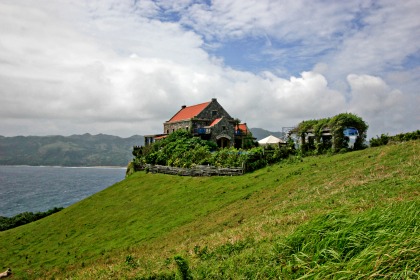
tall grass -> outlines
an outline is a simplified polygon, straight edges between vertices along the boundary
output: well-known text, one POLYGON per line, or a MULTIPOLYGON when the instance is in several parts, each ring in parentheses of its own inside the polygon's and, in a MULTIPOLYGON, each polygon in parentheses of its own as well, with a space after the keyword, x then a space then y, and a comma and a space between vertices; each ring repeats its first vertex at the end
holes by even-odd
POLYGON ((300 226, 291 234, 271 242, 264 240, 257 241, 250 239, 224 244, 211 250, 206 249, 198 250, 190 257, 197 260, 191 274, 196 279, 356 279, 384 278, 389 279, 418 279, 420 267, 419 208, 420 202, 403 202, 394 204, 386 208, 376 208, 355 215, 343 210, 321 215, 307 223, 300 226))
POLYGON ((340 212, 332 212, 314 219, 308 224, 301 227, 283 241, 276 244, 275 249, 279 263, 294 278, 313 278, 324 279, 329 278, 340 279, 362 279, 380 277, 391 279, 400 279, 408 277, 418 277, 420 266, 420 235, 419 229, 420 203, 416 202, 396 203, 385 209, 373 209, 355 216, 340 212))

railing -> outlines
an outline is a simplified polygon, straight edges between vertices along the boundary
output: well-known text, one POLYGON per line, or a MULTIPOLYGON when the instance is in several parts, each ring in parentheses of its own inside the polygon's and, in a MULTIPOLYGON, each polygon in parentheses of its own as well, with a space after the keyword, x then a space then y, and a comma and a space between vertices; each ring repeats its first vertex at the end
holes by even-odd
POLYGON ((209 128, 196 128, 198 129, 194 129, 194 133, 197 134, 201 135, 202 134, 209 134, 211 133, 211 129, 209 128))

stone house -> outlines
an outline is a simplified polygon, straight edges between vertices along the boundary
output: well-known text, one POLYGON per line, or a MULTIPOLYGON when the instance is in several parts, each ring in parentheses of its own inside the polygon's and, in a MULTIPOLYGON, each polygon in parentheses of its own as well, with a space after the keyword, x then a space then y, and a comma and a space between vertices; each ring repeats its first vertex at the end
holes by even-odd
POLYGON ((215 142, 221 148, 236 146, 235 147, 239 148, 243 147, 245 139, 252 139, 252 135, 247 127, 246 123, 240 124, 233 118, 229 114, 218 102, 215 97, 211 101, 195 105, 189 106, 183 105, 179 111, 171 118, 163 124, 163 134, 145 136, 145 144, 147 145, 165 137, 171 133, 180 129, 184 129, 191 132, 194 136, 202 138, 204 140, 210 140, 215 142))

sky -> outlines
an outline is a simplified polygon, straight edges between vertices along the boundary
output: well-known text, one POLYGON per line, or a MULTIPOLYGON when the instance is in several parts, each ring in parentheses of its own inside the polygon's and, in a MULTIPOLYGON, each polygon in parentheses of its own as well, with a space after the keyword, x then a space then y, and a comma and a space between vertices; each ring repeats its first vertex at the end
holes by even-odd
POLYGON ((216 0, 212 1, 168 0, 139 0, 135 1, 113 0, 36 0, 1 0, 0 5, 0 136, 96 134, 102 133, 125 137, 163 132, 163 123, 171 118, 181 107, 207 102, 215 97, 231 116, 247 123, 250 128, 262 128, 273 131, 282 131, 282 127, 292 127, 304 120, 324 118, 347 112, 358 115, 369 125, 368 138, 383 134, 391 135, 420 129, 420 1, 374 1, 362 0, 342 1, 292 0, 288 1, 262 0, 216 0))

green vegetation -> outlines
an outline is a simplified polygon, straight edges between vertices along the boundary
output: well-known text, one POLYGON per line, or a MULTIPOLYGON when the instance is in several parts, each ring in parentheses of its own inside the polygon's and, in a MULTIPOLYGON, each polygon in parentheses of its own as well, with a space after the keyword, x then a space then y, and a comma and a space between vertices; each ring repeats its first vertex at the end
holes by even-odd
POLYGON ((29 165, 36 166, 40 165, 49 166, 127 166, 127 164, 132 158, 130 151, 134 145, 141 145, 144 141, 143 136, 134 136, 127 138, 122 138, 115 136, 101 134, 95 135, 85 134, 83 135, 74 135, 66 137, 62 136, 30 136, 26 137, 22 136, 10 137, 6 137, 0 136, 0 165, 29 165))
POLYGON ((305 153, 309 150, 315 151, 318 154, 324 153, 332 149, 334 153, 347 148, 347 140, 343 133, 345 128, 352 127, 356 128, 358 130, 359 134, 354 145, 354 150, 359 150, 365 148, 364 143, 366 139, 368 126, 361 118, 354 114, 350 113, 341 113, 331 118, 327 118, 316 120, 310 120, 301 122, 296 129, 295 133, 304 140, 306 134, 310 131, 315 135, 315 143, 303 143, 301 148, 305 153), (323 129, 330 129, 332 139, 328 141, 322 138, 323 129))
POLYGON ((413 132, 405 133, 398 134, 394 136, 388 136, 387 134, 383 134, 380 136, 375 137, 377 138, 372 138, 370 141, 370 146, 372 147, 376 147, 384 145, 386 145, 389 143, 395 143, 414 140, 420 139, 420 130, 418 130, 413 132))
POLYGON ((54 207, 54 208, 49 210, 45 212, 35 212, 37 213, 29 212, 24 212, 9 218, 7 217, 0 216, 0 231, 2 231, 14 228, 23 225, 27 224, 46 217, 52 214, 56 213, 60 211, 65 208, 59 207, 61 208, 54 207))
POLYGON ((207 141, 203 140, 198 137, 193 137, 188 131, 182 130, 178 130, 167 137, 150 145, 151 146, 136 148, 133 150, 133 154, 136 158, 136 163, 139 164, 146 164, 144 163, 181 167, 189 167, 193 164, 208 164, 208 161, 211 156, 211 151, 217 150, 217 144, 211 141, 207 141))
POLYGON ((0 266, 11 267, 16 279, 263 279, 294 279, 298 278, 343 279, 387 278, 392 279, 418 279, 420 271, 420 238, 418 234, 420 213, 419 184, 420 141, 416 140, 357 151, 350 153, 301 158, 295 157, 241 176, 229 177, 185 177, 137 172, 113 186, 59 212, 38 221, 0 233, 0 266))
POLYGON ((194 136, 187 131, 181 129, 170 134, 165 138, 145 147, 136 146, 133 150, 134 159, 129 165, 127 169, 128 176, 138 170, 143 170, 147 164, 189 168, 194 165, 209 165, 219 167, 245 167, 245 172, 250 172, 285 159, 297 152, 299 155, 322 154, 328 152, 339 152, 348 150, 349 137, 344 135, 345 129, 356 129, 359 134, 356 138, 351 150, 357 150, 366 148, 364 144, 368 125, 359 117, 350 113, 343 113, 330 118, 305 121, 300 123, 293 133, 298 135, 301 143, 298 152, 294 148, 295 144, 290 137, 287 145, 279 147, 254 147, 250 144, 248 149, 239 149, 233 148, 218 149, 216 143, 210 141, 206 141, 194 136), (328 136, 323 134, 325 129, 328 129, 328 136), (307 139, 309 133, 315 136, 307 139))
POLYGON ((282 243, 277 243, 275 247, 277 258, 283 269, 289 272, 293 279, 304 276, 323 279, 328 278, 362 279, 378 277, 384 278, 405 279, 416 276, 419 268, 419 262, 420 239, 418 233, 420 209, 418 203, 408 203, 392 204, 384 209, 372 209, 360 214, 350 215, 342 211, 325 214, 311 221, 286 238, 282 243))
POLYGON ((288 146, 274 149, 270 149, 269 153, 265 153, 264 149, 260 147, 253 148, 245 150, 233 148, 218 149, 217 144, 211 141, 202 140, 198 137, 194 137, 188 132, 184 130, 178 130, 167 137, 152 144, 152 145, 144 147, 134 147, 133 154, 135 157, 132 164, 128 168, 127 174, 132 174, 132 169, 137 170, 141 169, 145 164, 160 165, 188 168, 194 165, 209 165, 219 167, 240 167, 245 166, 247 172, 252 171, 265 166, 269 163, 277 162, 288 157, 294 151, 288 146))

